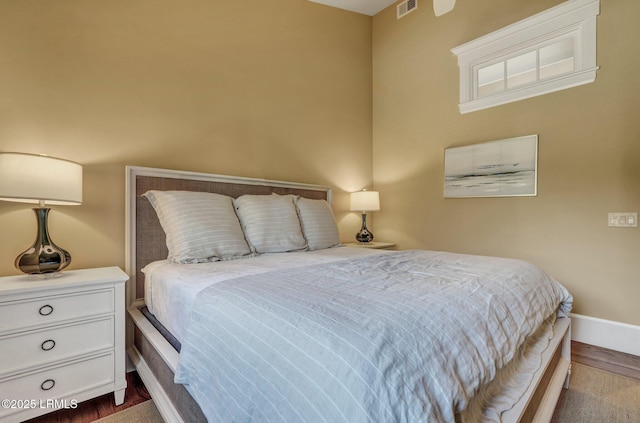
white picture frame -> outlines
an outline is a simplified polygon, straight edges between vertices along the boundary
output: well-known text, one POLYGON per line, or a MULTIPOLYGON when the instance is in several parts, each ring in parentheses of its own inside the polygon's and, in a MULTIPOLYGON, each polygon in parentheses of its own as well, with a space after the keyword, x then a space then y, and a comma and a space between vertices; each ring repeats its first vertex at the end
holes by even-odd
POLYGON ((538 134, 481 143, 462 147, 446 148, 444 152, 444 198, 495 197, 522 196, 537 196, 537 170, 538 134))

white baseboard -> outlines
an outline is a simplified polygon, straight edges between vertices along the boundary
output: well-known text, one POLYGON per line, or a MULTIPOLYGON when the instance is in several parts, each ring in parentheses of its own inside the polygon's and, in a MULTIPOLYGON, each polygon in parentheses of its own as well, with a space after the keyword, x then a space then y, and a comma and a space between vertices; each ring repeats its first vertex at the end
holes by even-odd
POLYGON ((633 325, 571 313, 570 316, 572 320, 572 340, 638 356, 640 356, 640 326, 633 325))

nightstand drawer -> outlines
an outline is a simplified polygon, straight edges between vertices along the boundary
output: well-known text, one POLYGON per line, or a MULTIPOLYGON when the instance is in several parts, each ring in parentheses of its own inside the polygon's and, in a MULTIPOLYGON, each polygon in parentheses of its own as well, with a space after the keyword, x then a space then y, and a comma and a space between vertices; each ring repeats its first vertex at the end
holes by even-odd
POLYGON ((80 318, 114 312, 114 289, 101 289, 103 290, 84 291, 63 295, 51 295, 38 298, 31 297, 27 300, 18 300, 7 302, 0 302, 0 332, 35 325, 44 325, 74 318, 80 318))
POLYGON ((105 318, 90 320, 51 328, 47 328, 0 337, 0 348, 2 359, 2 369, 6 374, 17 370, 45 364, 54 361, 73 357, 114 347, 114 320, 113 315, 105 318))
MULTIPOLYGON (((2 399, 34 401, 38 404, 42 400, 61 398, 74 399, 74 395, 90 389, 114 383, 114 357, 111 353, 63 365, 42 370, 18 377, 0 380, 0 391, 4 394, 2 399)), ((22 410, 0 408, 0 418, 22 410)))

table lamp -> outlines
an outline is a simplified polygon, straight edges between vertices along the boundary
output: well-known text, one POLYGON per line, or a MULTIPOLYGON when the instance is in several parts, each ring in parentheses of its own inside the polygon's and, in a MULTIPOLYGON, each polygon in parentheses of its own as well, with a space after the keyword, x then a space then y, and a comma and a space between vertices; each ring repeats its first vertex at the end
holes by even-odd
POLYGON ((360 243, 370 243, 373 239, 373 234, 366 228, 366 211, 380 211, 379 194, 377 191, 372 191, 362 190, 362 191, 351 193, 350 200, 350 207, 351 211, 361 211, 362 215, 362 226, 360 230, 356 235, 356 240, 360 243))
POLYGON ((39 203, 39 207, 31 209, 36 213, 37 223, 37 232, 36 239, 32 246, 17 257, 15 261, 15 266, 24 273, 36 275, 54 273, 66 268, 70 264, 71 256, 67 251, 54 244, 49 237, 48 226, 48 216, 50 209, 45 206, 45 202, 52 205, 77 205, 82 203, 82 166, 78 164, 67 160, 41 155, 18 153, 0 153, 0 200, 30 203, 39 203))

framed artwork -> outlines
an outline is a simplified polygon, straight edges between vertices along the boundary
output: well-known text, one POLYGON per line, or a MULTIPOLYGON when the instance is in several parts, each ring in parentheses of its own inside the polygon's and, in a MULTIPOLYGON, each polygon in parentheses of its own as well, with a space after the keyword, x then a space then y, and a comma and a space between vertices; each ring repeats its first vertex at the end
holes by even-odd
POLYGON ((533 135, 524 136, 460 147, 445 149, 444 168, 444 198, 527 196, 537 196, 537 165, 538 135, 533 135))

